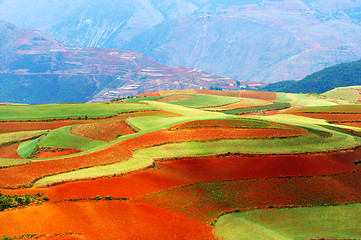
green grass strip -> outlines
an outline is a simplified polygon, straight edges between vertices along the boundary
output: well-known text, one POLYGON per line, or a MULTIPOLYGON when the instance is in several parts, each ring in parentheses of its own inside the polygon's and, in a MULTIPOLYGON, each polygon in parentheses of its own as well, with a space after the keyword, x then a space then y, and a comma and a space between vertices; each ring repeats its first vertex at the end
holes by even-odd
POLYGON ((220 106, 237 102, 239 101, 239 98, 234 97, 230 97, 214 95, 194 95, 194 97, 189 99, 173 102, 171 104, 182 106, 190 108, 196 108, 211 107, 220 106))
POLYGON ((219 218, 215 226, 215 233, 219 238, 227 240, 244 239, 325 239, 361 239, 360 227, 361 215, 361 204, 350 204, 339 206, 326 206, 302 208, 263 210, 258 210, 246 212, 229 214, 219 218))
POLYGON ((49 132, 46 130, 41 130, 39 131, 26 131, 18 132, 6 133, 0 134, 0 143, 15 141, 18 141, 22 139, 38 135, 44 133, 49 132))
POLYGON ((85 104, 59 104, 37 105, 0 105, 0 120, 18 120, 41 119, 66 118, 71 117, 71 118, 78 117, 102 117, 106 116, 115 115, 120 112, 130 111, 147 110, 153 110, 147 104, 129 103, 87 103, 85 104))
POLYGON ((37 139, 27 141, 20 144, 17 151, 18 155, 24 158, 28 158, 34 151, 38 145, 39 141, 45 136, 43 136, 37 139))

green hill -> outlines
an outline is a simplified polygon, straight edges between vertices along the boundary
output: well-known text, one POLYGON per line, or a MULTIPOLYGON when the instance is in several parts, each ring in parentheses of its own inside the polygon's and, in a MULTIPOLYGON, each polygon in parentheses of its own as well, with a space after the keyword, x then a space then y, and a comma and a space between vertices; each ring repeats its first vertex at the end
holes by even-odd
POLYGON ((320 71, 307 76, 303 79, 299 81, 285 81, 267 85, 259 90, 266 91, 286 92, 293 93, 323 93, 338 87, 343 87, 350 86, 361 85, 361 60, 352 62, 335 65, 331 67, 326 68, 320 71))

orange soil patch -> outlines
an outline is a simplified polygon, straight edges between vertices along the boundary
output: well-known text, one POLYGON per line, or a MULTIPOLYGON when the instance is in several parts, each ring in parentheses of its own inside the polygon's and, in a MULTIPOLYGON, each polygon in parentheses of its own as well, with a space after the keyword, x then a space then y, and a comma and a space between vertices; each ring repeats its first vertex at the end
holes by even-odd
POLYGON ((11 159, 21 159, 17 152, 18 146, 21 144, 16 144, 1 148, 0 149, 0 158, 11 159))
POLYGON ((262 106, 266 106, 272 104, 271 102, 257 103, 253 102, 249 101, 251 102, 239 101, 241 102, 232 103, 227 105, 215 107, 206 108, 202 108, 203 110, 216 111, 226 111, 230 110, 246 108, 262 106))
POLYGON ((223 212, 239 209, 243 211, 254 209, 273 207, 294 206, 314 206, 328 204, 357 203, 361 203, 361 171, 343 174, 326 176, 302 177, 270 178, 266 179, 255 179, 202 183, 198 183, 186 186, 173 188, 142 197, 134 201, 140 203, 153 204, 179 213, 189 218, 207 223, 213 220, 223 212))
POLYGON ((192 89, 186 89, 182 90, 171 90, 161 91, 159 92, 160 96, 165 96, 177 94, 179 95, 184 94, 197 94, 196 90, 192 89))
POLYGON ((156 97, 160 96, 159 93, 160 92, 149 92, 151 93, 140 94, 135 97, 156 97))
MULTIPOLYGON (((298 116, 310 117, 311 118, 322 119, 326 120, 330 122, 335 122, 340 123, 343 121, 360 121, 361 119, 361 114, 356 114, 336 113, 305 113, 295 112, 291 112, 290 113, 298 116)), ((289 113, 288 111, 284 113, 289 113)))
POLYGON ((47 151, 41 152, 37 154, 37 158, 41 159, 42 158, 53 158, 63 156, 65 156, 81 152, 80 150, 76 149, 68 149, 70 150, 53 151, 47 151))
POLYGON ((223 96, 236 97, 240 97, 240 91, 225 91, 209 90, 200 90, 199 89, 195 90, 197 93, 202 94, 214 95, 223 96))
POLYGON ((176 95, 172 96, 166 97, 159 99, 153 101, 164 102, 174 102, 188 99, 193 98, 195 97, 191 95, 176 95))
POLYGON ((8 236, 17 236, 26 233, 33 233, 40 235, 71 232, 80 233, 84 239, 101 240, 105 239, 109 240, 132 239, 152 239, 156 240, 161 239, 187 239, 202 240, 215 239, 212 232, 212 227, 176 214, 168 210, 153 206, 117 201, 91 201, 87 202, 64 202, 56 204, 45 204, 12 211, 7 211, 0 214, 0 232, 8 236))
POLYGON ((245 98, 257 99, 262 100, 270 101, 277 100, 278 98, 278 94, 274 92, 263 92, 255 91, 243 90, 241 91, 240 92, 240 97, 245 98))
POLYGON ((230 180, 240 180, 246 178, 263 178, 284 176, 315 175, 326 175, 339 173, 361 168, 361 165, 355 166, 354 161, 361 159, 361 148, 354 151, 308 155, 260 155, 251 157, 247 156, 211 157, 189 158, 179 159, 175 161, 157 162, 157 168, 130 174, 121 177, 105 178, 101 178, 94 180, 87 180, 76 182, 71 182, 47 188, 36 188, 13 190, 4 190, 1 192, 13 195, 35 194, 41 192, 49 196, 51 201, 56 201, 65 199, 88 198, 98 195, 104 197, 109 195, 114 196, 131 198, 159 191, 176 186, 200 182, 230 180))
POLYGON ((71 133, 72 134, 101 141, 110 142, 116 139, 116 138, 118 134, 123 135, 128 135, 136 132, 123 120, 121 121, 113 121, 85 124, 73 127, 70 131, 71 133))

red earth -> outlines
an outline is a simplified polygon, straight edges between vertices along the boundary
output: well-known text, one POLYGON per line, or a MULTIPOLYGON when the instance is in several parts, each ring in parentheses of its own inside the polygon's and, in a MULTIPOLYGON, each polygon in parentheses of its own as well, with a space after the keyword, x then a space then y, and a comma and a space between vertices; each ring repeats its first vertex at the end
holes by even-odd
POLYGON ((27 194, 34 194, 41 192, 49 196, 51 201, 57 201, 65 199, 90 198, 99 195, 104 197, 108 195, 122 197, 131 198, 163 190, 172 187, 200 182, 230 180, 239 180, 247 178, 261 178, 289 176, 328 175, 349 171, 355 169, 360 169, 361 165, 355 166, 354 161, 361 159, 361 148, 354 151, 318 154, 298 155, 273 155, 245 156, 187 158, 172 161, 157 162, 157 168, 130 174, 121 177, 105 178, 66 183, 48 188, 36 188, 13 190, 3 190, 4 193, 22 195, 27 194))
POLYGON ((0 215, 0 232, 8 236, 18 236, 27 233, 42 235, 58 233, 80 233, 83 238, 95 240, 146 239, 154 240, 165 239, 163 240, 186 239, 203 240, 216 239, 213 235, 211 227, 199 222, 174 213, 169 210, 150 205, 138 204, 120 201, 81 201, 79 202, 63 202, 55 204, 50 203, 21 209, 2 212, 0 215))
POLYGON ((1 148, 0 149, 0 158, 11 159, 18 159, 22 158, 18 155, 17 151, 18 147, 21 144, 14 144, 9 146, 1 148))
POLYGON ((37 154, 37 158, 41 159, 42 158, 51 158, 65 156, 73 154, 78 153, 81 151, 77 149, 68 149, 70 150, 53 151, 47 151, 41 152, 37 154))
POLYGON ((218 128, 211 131, 207 129, 188 130, 174 131, 164 130, 147 133, 131 139, 127 139, 100 150, 82 155, 65 157, 49 161, 42 161, 32 162, 25 165, 17 166, 5 169, 0 169, 0 187, 14 187, 29 184, 35 179, 54 173, 58 173, 89 166, 95 166, 123 161, 131 157, 133 151, 139 149, 163 143, 171 143, 200 140, 209 140, 222 138, 227 139, 235 138, 266 137, 272 134, 283 136, 291 136, 300 135, 299 131, 278 129, 262 129, 262 131, 255 129, 237 129, 239 130, 218 128))
POLYGON ((168 189, 138 198, 132 201, 139 203, 152 204, 166 208, 192 219, 206 223, 208 223, 215 219, 222 213, 237 209, 244 211, 261 208, 293 206, 301 207, 350 203, 361 203, 361 171, 356 171, 343 174, 324 176, 300 177, 269 178, 263 179, 252 179, 237 181, 229 181, 200 183, 168 189))

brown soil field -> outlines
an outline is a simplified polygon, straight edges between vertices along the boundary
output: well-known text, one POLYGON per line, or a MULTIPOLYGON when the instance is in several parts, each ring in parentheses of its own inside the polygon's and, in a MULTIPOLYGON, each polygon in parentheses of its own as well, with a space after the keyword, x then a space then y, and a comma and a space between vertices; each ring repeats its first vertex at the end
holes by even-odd
POLYGON ((71 156, 48 161, 39 161, 4 169, 0 169, 0 187, 14 187, 29 184, 34 180, 47 175, 71 170, 89 166, 95 166, 123 161, 129 158, 134 150, 163 143, 191 141, 201 140, 204 141, 223 138, 227 139, 238 138, 252 138, 274 136, 297 136, 303 134, 296 130, 270 129, 242 129, 237 130, 217 128, 211 131, 207 129, 173 131, 165 130, 147 133, 131 139, 127 139, 103 149, 93 152, 77 156, 71 156))
POLYGON ((139 203, 152 204, 166 208, 192 219, 206 223, 208 223, 215 219, 222 213, 238 209, 244 211, 253 209, 272 208, 291 206, 296 207, 303 207, 321 205, 327 204, 328 205, 348 203, 361 203, 361 171, 356 171, 343 174, 324 176, 300 177, 269 178, 263 179, 254 179, 216 182, 200 183, 168 189, 163 191, 141 197, 132 201, 139 203))
POLYGON ((48 151, 43 151, 39 153, 38 153, 36 157, 40 159, 43 158, 51 158, 65 156, 81 152, 80 150, 76 149, 68 149, 70 150, 48 151))
POLYGON ((0 149, 0 158, 11 159, 20 159, 22 158, 18 155, 17 150, 20 144, 14 144, 9 146, 1 148, 0 149))
POLYGON ((262 104, 250 102, 241 101, 241 102, 232 103, 227 105, 215 107, 210 107, 202 108, 202 110, 213 111, 226 111, 230 110, 246 108, 262 106, 266 106, 272 104, 271 102, 265 102, 262 104))
POLYGON ((174 187, 181 185, 192 184, 199 182, 231 180, 239 180, 247 178, 262 178, 290 176, 327 175, 350 171, 356 169, 361 169, 361 165, 355 166, 354 161, 361 159, 361 149, 357 149, 353 151, 306 155, 273 155, 245 156, 213 157, 185 158, 172 161, 161 162, 157 162, 157 169, 151 169, 118 177, 108 178, 101 178, 94 180, 87 180, 76 182, 71 182, 47 188, 36 188, 13 190, 2 190, 3 193, 23 195, 27 193, 34 194, 41 192, 49 196, 51 201, 57 201, 67 199, 89 198, 98 195, 104 197, 109 195, 114 196, 132 198, 174 187))
POLYGON ((194 96, 190 95, 176 95, 172 96, 166 97, 159 99, 153 101, 164 102, 173 102, 180 101, 192 98, 194 98, 194 96))
POLYGON ((8 236, 17 236, 26 233, 41 235, 72 232, 81 234, 84 239, 100 240, 141 239, 157 240, 162 239, 185 239, 204 240, 215 239, 213 235, 211 227, 199 222, 174 213, 166 209, 163 209, 155 206, 118 201, 83 201, 79 202, 65 202, 54 204, 45 204, 17 210, 6 211, 0 214, 0 232, 8 236))
POLYGON ((196 89, 195 91, 200 94, 216 95, 223 96, 236 97, 240 97, 240 91, 224 91, 208 90, 202 90, 196 89))
POLYGON ((255 91, 244 90, 240 91, 240 97, 245 98, 258 99, 260 100, 273 101, 278 99, 278 94, 274 92, 263 92, 255 91))
POLYGON ((121 120, 119 121, 112 121, 93 123, 80 125, 74 127, 70 129, 71 134, 106 142, 110 142, 115 140, 118 134, 123 135, 128 135, 136 132, 135 131, 135 130, 128 125, 125 121, 126 120, 121 120))

